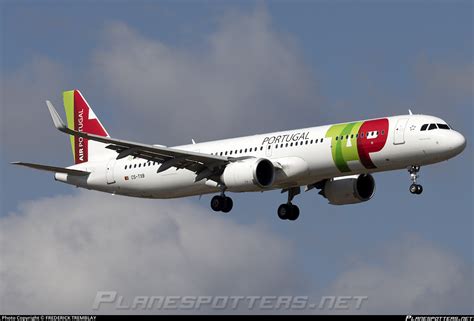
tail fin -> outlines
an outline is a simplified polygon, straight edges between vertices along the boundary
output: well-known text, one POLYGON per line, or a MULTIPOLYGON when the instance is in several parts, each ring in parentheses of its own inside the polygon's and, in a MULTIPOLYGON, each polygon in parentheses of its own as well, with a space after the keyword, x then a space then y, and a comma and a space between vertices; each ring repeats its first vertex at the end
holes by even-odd
MULTIPOLYGON (((63 91, 63 99, 68 125, 69 128, 80 132, 85 132, 106 137, 110 136, 82 95, 79 90, 63 91)), ((81 137, 76 137, 71 135, 70 137, 73 155, 75 164, 78 164, 105 158, 110 157, 114 154, 113 151, 106 149, 104 144, 86 139, 81 137)))

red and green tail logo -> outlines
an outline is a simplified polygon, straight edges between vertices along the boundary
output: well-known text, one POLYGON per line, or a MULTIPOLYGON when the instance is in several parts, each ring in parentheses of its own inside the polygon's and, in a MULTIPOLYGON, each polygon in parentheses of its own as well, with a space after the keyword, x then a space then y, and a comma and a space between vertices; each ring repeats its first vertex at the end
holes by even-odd
POLYGON ((386 143, 389 129, 389 122, 387 118, 359 122, 340 124, 331 126, 325 136, 332 139, 331 143, 332 155, 336 167, 342 172, 350 172, 351 170, 347 163, 351 161, 359 161, 365 168, 370 169, 376 168, 369 154, 382 150, 386 143))
MULTIPOLYGON (((100 122, 82 95, 79 90, 63 91, 63 100, 67 118, 68 128, 81 132, 85 132, 105 137, 109 136, 105 129, 100 122)), ((89 144, 88 140, 81 137, 70 136, 72 151, 75 163, 76 164, 87 162, 89 158, 89 144)))

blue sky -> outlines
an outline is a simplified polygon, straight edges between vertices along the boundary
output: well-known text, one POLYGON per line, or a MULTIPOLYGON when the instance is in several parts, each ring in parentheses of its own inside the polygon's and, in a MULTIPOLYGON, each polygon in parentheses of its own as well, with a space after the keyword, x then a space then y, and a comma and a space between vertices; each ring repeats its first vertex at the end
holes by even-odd
MULTIPOLYGON (((84 269, 81 282, 71 284, 75 298, 54 297, 47 303, 21 301, 30 294, 22 292, 17 284, 39 288, 48 264, 44 263, 38 271, 22 270, 15 275, 15 266, 27 266, 28 250, 38 244, 35 254, 52 255, 58 260, 76 256, 88 262, 103 256, 103 266, 113 270, 116 257, 103 254, 81 233, 59 238, 56 223, 74 231, 79 226, 87 226, 99 236, 115 215, 108 210, 121 204, 123 209, 117 216, 129 223, 138 214, 124 211, 130 206, 150 213, 141 219, 150 226, 172 226, 188 231, 201 228, 197 216, 208 229, 197 235, 214 240, 205 251, 220 253, 220 261, 253 262, 233 269, 193 257, 185 259, 195 267, 206 268, 222 277, 235 277, 241 294, 288 294, 319 296, 334 293, 341 295, 351 292, 369 297, 364 313, 472 312, 473 290, 472 152, 473 54, 473 6, 471 1, 334 1, 269 1, 265 2, 161 1, 108 2, 5 1, 1 2, 2 96, 1 123, 1 188, 2 256, 11 263, 3 265, 0 308, 11 307, 9 311, 48 311, 88 311, 94 292, 112 287, 129 295, 152 294, 169 288, 168 294, 232 293, 236 285, 218 286, 219 280, 203 275, 204 285, 197 286, 191 278, 192 289, 165 280, 169 270, 177 269, 175 278, 183 278, 190 271, 177 268, 183 262, 171 259, 159 274, 157 283, 141 281, 134 288, 122 281, 148 269, 138 265, 125 269, 114 278, 105 275, 98 281, 90 281, 99 271, 84 269), (233 195, 235 208, 230 215, 217 216, 208 209, 209 197, 164 201, 135 200, 82 191, 54 182, 48 174, 10 167, 7 162, 21 160, 64 166, 71 162, 69 140, 54 130, 43 102, 49 98, 60 108, 62 90, 80 88, 113 137, 168 145, 188 143, 193 138, 199 141, 405 113, 409 107, 415 112, 440 116, 469 139, 465 153, 447 162, 422 168, 421 181, 426 191, 419 198, 408 194, 409 174, 403 171, 376 174, 377 192, 373 201, 353 206, 333 207, 313 191, 296 197, 302 213, 297 223, 280 222, 275 210, 286 198, 278 192, 233 195), (58 240, 89 245, 97 257, 68 246, 67 254, 55 248, 58 240), (85 201, 93 211, 84 216, 67 205, 83 206, 85 201), (234 232, 227 242, 211 226, 234 232), (238 258, 225 249, 237 244, 238 258), (88 284, 88 292, 81 292, 79 284, 88 284), (276 264, 268 268, 263 257, 276 264), (22 293, 13 300, 10 293, 22 293), (17 244, 27 247, 19 252, 17 244), (44 230, 51 239, 38 232, 44 230)), ((155 254, 133 257, 140 245, 133 242, 140 230, 119 230, 132 239, 123 239, 117 231, 115 249, 124 248, 135 262, 154 264, 155 254)), ((64 265, 56 275, 70 275, 72 267, 64 265)), ((163 248, 159 240, 148 245, 160 252, 163 248)), ((62 293, 59 288, 50 287, 51 293, 62 293)), ((171 251, 159 255, 174 257, 171 251)))

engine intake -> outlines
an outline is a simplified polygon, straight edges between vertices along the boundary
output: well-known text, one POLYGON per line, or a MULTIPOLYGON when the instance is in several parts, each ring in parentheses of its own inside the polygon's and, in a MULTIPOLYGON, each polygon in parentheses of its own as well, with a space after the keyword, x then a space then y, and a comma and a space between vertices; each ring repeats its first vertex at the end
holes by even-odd
POLYGON ((275 177, 275 169, 272 162, 267 159, 261 158, 259 159, 249 159, 235 162, 227 165, 221 177, 221 179, 229 191, 239 192, 248 191, 256 191, 264 189, 271 186, 273 184, 275 177))
POLYGON ((327 180, 322 189, 320 194, 327 198, 330 204, 337 205, 344 205, 364 202, 369 200, 373 197, 375 190, 375 181, 372 175, 368 174, 363 174, 356 176, 344 177, 327 180))

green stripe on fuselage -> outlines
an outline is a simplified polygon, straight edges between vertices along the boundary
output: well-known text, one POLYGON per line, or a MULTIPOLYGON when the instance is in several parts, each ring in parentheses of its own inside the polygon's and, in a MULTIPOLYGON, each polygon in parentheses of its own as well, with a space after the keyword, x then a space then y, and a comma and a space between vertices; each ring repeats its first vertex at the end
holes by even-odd
POLYGON ((357 122, 353 123, 349 123, 336 125, 330 127, 326 134, 327 138, 332 138, 331 147, 333 160, 337 168, 342 172, 350 172, 347 162, 350 161, 359 160, 357 145, 357 135, 359 130, 363 123, 364 122, 357 122))
MULTIPOLYGON (((70 91, 67 91, 63 92, 63 101, 67 120, 68 128, 74 130, 74 90, 70 91)), ((75 161, 75 137, 72 135, 70 135, 71 146, 72 148, 73 158, 75 161)))

